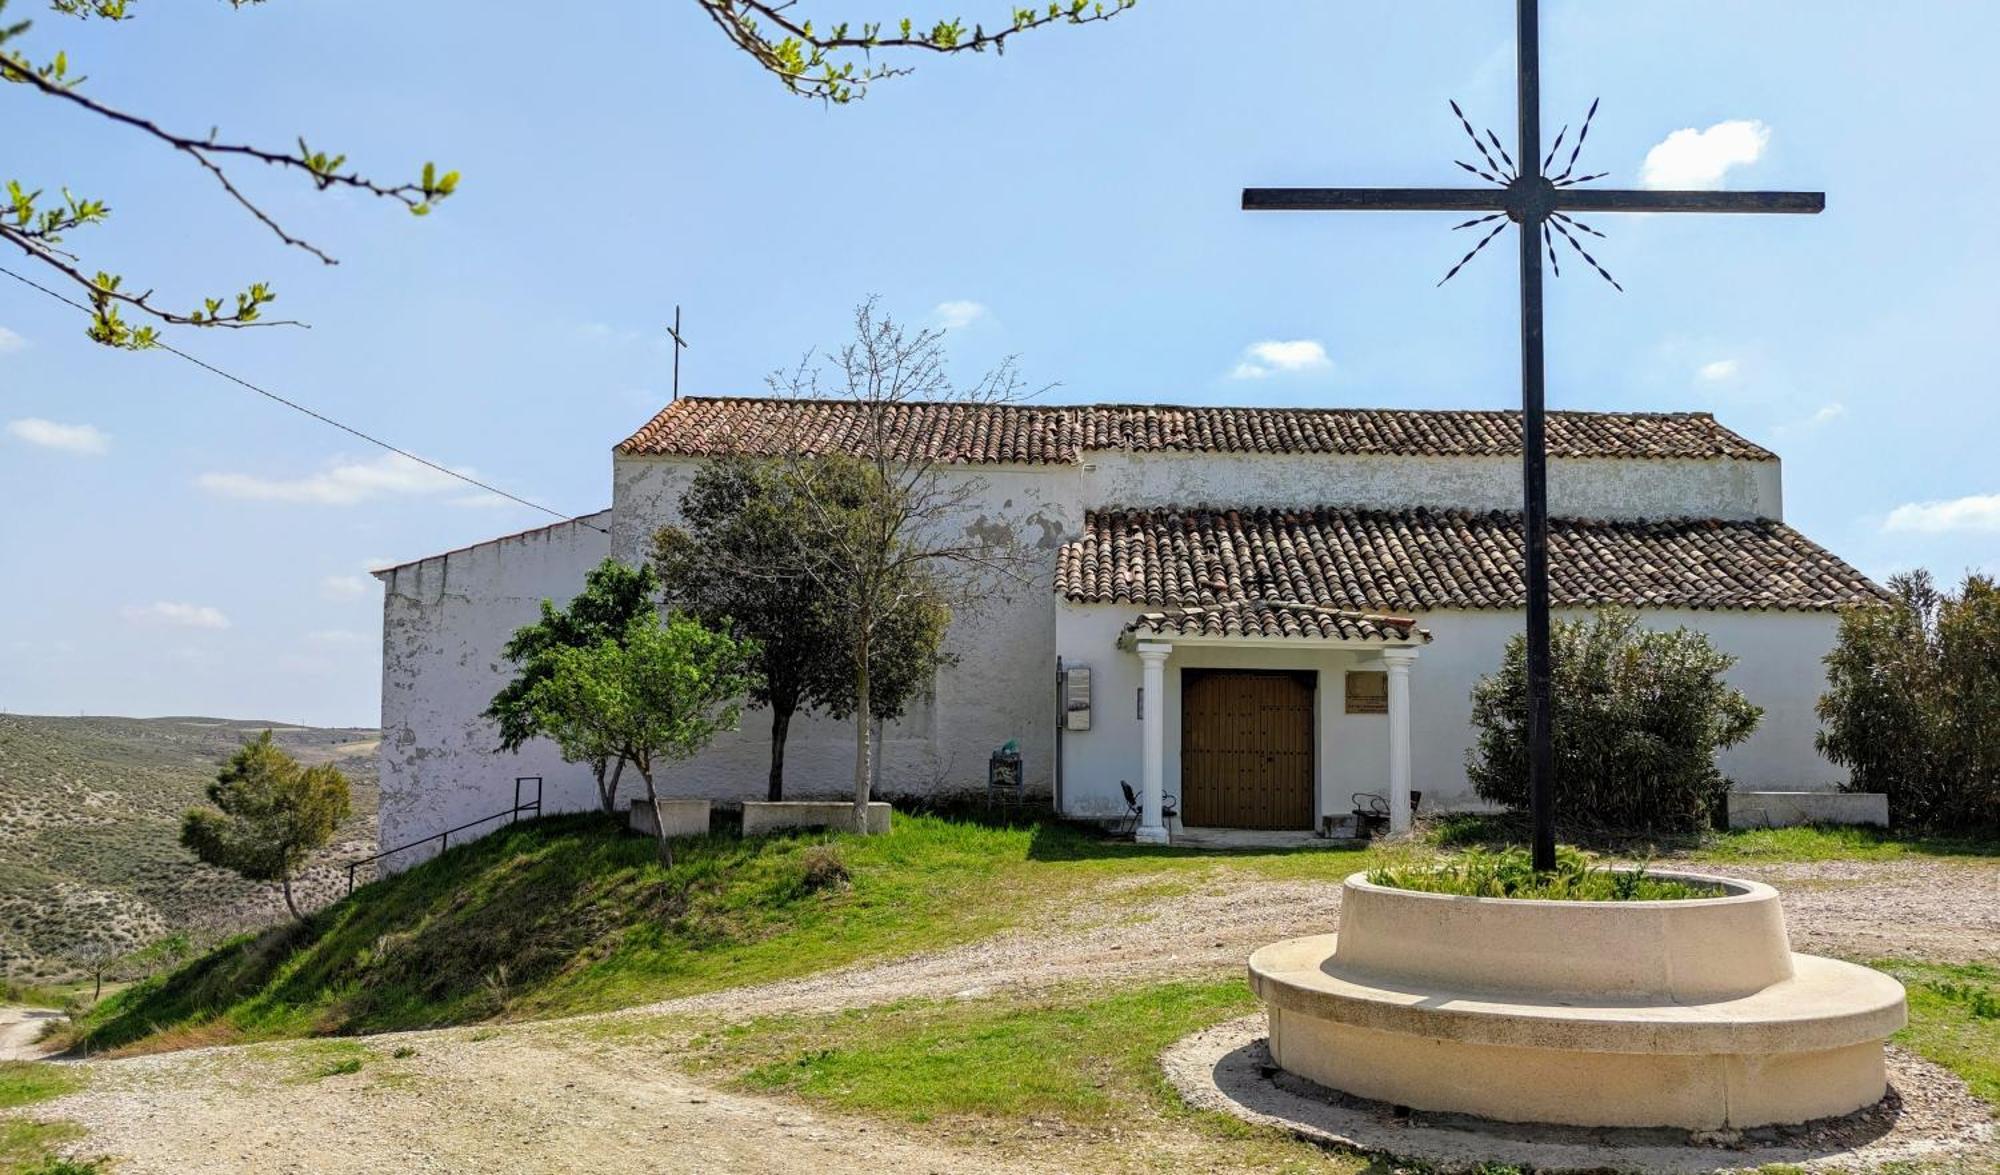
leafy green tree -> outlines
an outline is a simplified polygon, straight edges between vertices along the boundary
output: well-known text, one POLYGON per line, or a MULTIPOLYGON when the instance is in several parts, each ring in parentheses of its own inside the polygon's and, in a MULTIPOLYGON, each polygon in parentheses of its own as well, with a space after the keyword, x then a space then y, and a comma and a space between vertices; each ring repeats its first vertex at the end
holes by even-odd
MULTIPOLYGON (((1586 620, 1557 621, 1552 627, 1554 802, 1559 818, 1623 830, 1694 831, 1706 827, 1731 786, 1714 762, 1717 752, 1746 740, 1760 722, 1763 711, 1722 679, 1736 659, 1713 648, 1706 635, 1683 627, 1670 632, 1642 629, 1637 613, 1609 608, 1586 620)), ((1527 805, 1526 689, 1524 638, 1518 635, 1508 643, 1500 670, 1474 685, 1472 721, 1478 736, 1467 756, 1467 771, 1479 796, 1520 810, 1527 805)))
MULTIPOLYGON (((608 558, 587 574, 583 590, 561 609, 544 599, 537 622, 517 629, 501 653, 517 670, 516 676, 499 691, 483 715, 498 725, 502 749, 514 752, 533 739, 550 733, 540 725, 541 714, 532 702, 533 688, 553 672, 553 653, 563 649, 588 648, 606 640, 621 640, 634 619, 654 611, 660 582, 650 567, 633 568, 608 558)), ((590 765, 604 813, 613 814, 626 760, 615 755, 577 759, 590 765)))
POLYGON ((182 823, 181 842, 203 862, 231 870, 252 881, 277 881, 293 918, 302 918, 292 890, 292 877, 314 852, 324 846, 351 811, 349 783, 343 773, 328 763, 305 768, 275 743, 269 730, 236 751, 206 791, 211 805, 188 810, 182 823))
MULTIPOLYGON (((571 762, 622 758, 640 772, 650 802, 658 804, 657 775, 663 763, 691 758, 719 731, 736 728, 743 697, 754 682, 755 642, 738 640, 677 612, 664 619, 650 610, 632 620, 618 639, 607 639, 587 647, 562 647, 550 653, 550 672, 531 687, 528 698, 539 723, 571 762)), ((670 866, 673 859, 666 821, 659 820, 659 858, 670 866)))
MULTIPOLYGON (((842 598, 810 567, 826 538, 814 529, 822 514, 798 492, 802 479, 781 465, 728 458, 708 464, 695 476, 681 502, 681 525, 662 528, 655 536, 655 560, 668 602, 713 626, 757 641, 760 671, 749 695, 751 705, 770 708, 772 719, 767 798, 782 800, 786 741, 794 716, 823 709, 840 721, 853 716, 855 676, 837 614, 842 598)), ((910 700, 927 688, 943 655, 940 647, 951 613, 933 595, 911 591, 879 629, 871 646, 870 711, 877 722, 899 719, 910 700)), ((830 469, 835 457, 813 460, 811 484, 823 490, 837 478, 862 478, 863 468, 851 461, 830 469)))
POLYGON ((1920 571, 1890 579, 1893 603, 1886 607, 1856 608, 1844 613, 1835 648, 1827 655, 1828 689, 1816 706, 1824 727, 1816 739, 1821 753, 1850 770, 1850 789, 1887 793, 1893 820, 1911 828, 1957 831, 2000 827, 2000 586, 1989 576, 1969 574, 1957 594, 1939 591, 1928 572, 1920 571))
MULTIPOLYGON (((908 68, 877 63, 877 55, 1003 52, 1016 35, 1053 24, 1093 24, 1131 9, 1136 0, 1061 0, 1040 8, 1015 6, 992 30, 952 17, 921 26, 906 17, 885 32, 882 23, 814 22, 796 10, 796 0, 694 0, 728 39, 795 94, 843 105, 863 95, 871 82, 908 73, 908 68)), ((309 146, 302 136, 295 149, 226 139, 217 129, 182 129, 88 94, 66 51, 49 49, 32 56, 19 46, 34 26, 30 20, 10 21, 0 0, 0 80, 64 108, 96 117, 191 163, 215 181, 224 199, 269 231, 283 247, 297 249, 330 266, 337 261, 329 252, 293 232, 237 185, 241 170, 255 163, 294 175, 317 190, 358 193, 393 202, 422 217, 457 190, 460 174, 426 162, 414 181, 379 181, 350 166, 346 155, 309 146)), ((267 282, 250 282, 235 293, 193 300, 180 310, 154 300, 152 289, 127 286, 120 274, 84 262, 67 239, 74 232, 105 223, 112 210, 104 198, 76 195, 57 180, 8 177, 0 210, 0 241, 15 246, 88 304, 87 336, 104 345, 141 350, 158 342, 160 326, 235 328, 298 323, 266 318, 263 311, 278 296, 267 282)), ((58 16, 117 23, 132 20, 141 8, 139 0, 48 0, 58 16)), ((259 4, 264 0, 227 0, 233 9, 259 4)), ((26 125, 17 115, 7 125, 26 125)))

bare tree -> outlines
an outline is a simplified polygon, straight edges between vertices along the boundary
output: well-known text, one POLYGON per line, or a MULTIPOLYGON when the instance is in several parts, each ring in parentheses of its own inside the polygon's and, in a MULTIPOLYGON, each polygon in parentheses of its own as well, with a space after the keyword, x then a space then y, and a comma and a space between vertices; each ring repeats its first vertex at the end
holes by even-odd
MULTIPOLYGON (((760 437, 757 447, 784 465, 809 523, 814 542, 798 573, 813 577, 832 604, 831 626, 845 647, 853 683, 846 711, 854 725, 853 795, 855 828, 863 832, 872 791, 872 719, 900 712, 902 697, 890 708, 873 696, 883 681, 877 648, 914 627, 944 632, 936 617, 974 611, 1003 581, 1026 581, 1031 565, 1020 552, 975 522, 986 484, 956 464, 936 433, 907 427, 908 414, 925 401, 951 401, 958 411, 982 412, 1026 398, 1012 357, 968 385, 950 377, 941 329, 908 330, 880 313, 873 297, 855 309, 853 340, 827 356, 806 355, 795 368, 775 373, 767 381, 775 394, 801 402, 799 410, 774 414, 776 434, 760 437), (843 437, 835 452, 824 439, 831 426, 843 437)), ((891 688, 907 694, 925 687, 906 673, 891 688)))

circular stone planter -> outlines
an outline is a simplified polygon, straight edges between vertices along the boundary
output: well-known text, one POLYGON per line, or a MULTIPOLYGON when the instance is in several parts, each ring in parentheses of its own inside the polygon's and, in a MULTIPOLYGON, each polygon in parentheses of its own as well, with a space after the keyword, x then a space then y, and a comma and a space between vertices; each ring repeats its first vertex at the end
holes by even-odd
POLYGON ((1719 896, 1676 901, 1584 902, 1457 897, 1374 885, 1358 872, 1345 880, 1340 934, 1286 940, 1260 949, 1249 960, 1250 985, 1269 1008, 1271 1056, 1281 1068, 1335 1090, 1400 1105, 1507 1121, 1589 1126, 1667 1126, 1706 1130, 1795 1123, 1848 1113, 1880 1100, 1887 1089, 1882 1041, 1905 1023, 1904 992, 1894 979, 1860 966, 1791 952, 1776 891, 1763 884, 1690 874, 1654 874, 1716 887, 1719 896))

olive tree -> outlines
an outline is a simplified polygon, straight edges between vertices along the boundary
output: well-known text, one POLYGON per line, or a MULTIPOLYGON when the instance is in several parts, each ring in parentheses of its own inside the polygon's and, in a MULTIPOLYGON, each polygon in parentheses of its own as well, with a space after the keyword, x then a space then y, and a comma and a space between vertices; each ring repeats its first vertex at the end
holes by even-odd
POLYGON ((252 881, 278 881, 285 904, 295 919, 303 917, 293 894, 292 879, 314 852, 325 846, 351 811, 350 788, 345 775, 329 763, 305 767, 274 742, 268 729, 234 753, 207 789, 209 804, 189 810, 183 819, 180 841, 203 862, 231 870, 252 881))
MULTIPOLYGON (((620 636, 585 647, 562 647, 549 654, 549 672, 527 691, 537 722, 571 762, 622 759, 639 772, 657 816, 659 770, 667 763, 692 757, 720 731, 736 728, 743 697, 754 681, 755 644, 712 629, 692 617, 676 613, 664 619, 650 610, 632 620, 620 636)), ((666 820, 657 820, 659 860, 667 866, 674 862, 666 820)))

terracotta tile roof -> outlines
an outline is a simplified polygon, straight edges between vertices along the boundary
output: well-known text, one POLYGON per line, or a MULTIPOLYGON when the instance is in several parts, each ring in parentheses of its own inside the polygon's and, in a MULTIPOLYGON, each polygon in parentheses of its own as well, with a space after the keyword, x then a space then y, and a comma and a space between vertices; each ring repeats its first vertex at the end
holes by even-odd
MULTIPOLYGON (((1060 551, 1055 588, 1071 600, 1182 607, 1258 599, 1294 601, 1343 610, 1404 613, 1446 609, 1510 609, 1524 606, 1519 515, 1419 509, 1388 511, 1338 509, 1216 511, 1203 508, 1089 512, 1082 534, 1060 551)), ((1558 520, 1551 522, 1551 591, 1558 606, 1619 605, 1708 609, 1826 610, 1882 600, 1882 588, 1793 529, 1775 521, 1677 520, 1650 522, 1558 520)))
POLYGON ((1432 634, 1416 626, 1414 619, 1284 602, 1240 601, 1143 613, 1125 627, 1125 632, 1140 636, 1214 636, 1278 638, 1319 638, 1328 640, 1376 642, 1419 640, 1428 644, 1432 634))
MULTIPOLYGON (((927 401, 899 406, 886 414, 889 439, 899 455, 957 463, 1071 463, 1094 451, 1465 456, 1512 456, 1521 452, 1518 412, 1332 408, 1327 409, 1116 405, 980 405, 927 401)), ((737 452, 769 456, 795 446, 809 452, 852 451, 863 443, 870 418, 851 403, 752 398, 684 398, 661 412, 617 448, 625 455, 700 456, 737 452)), ((1719 424, 1707 413, 1617 413, 1550 412, 1547 446, 1552 457, 1774 459, 1774 455, 1719 424)))

